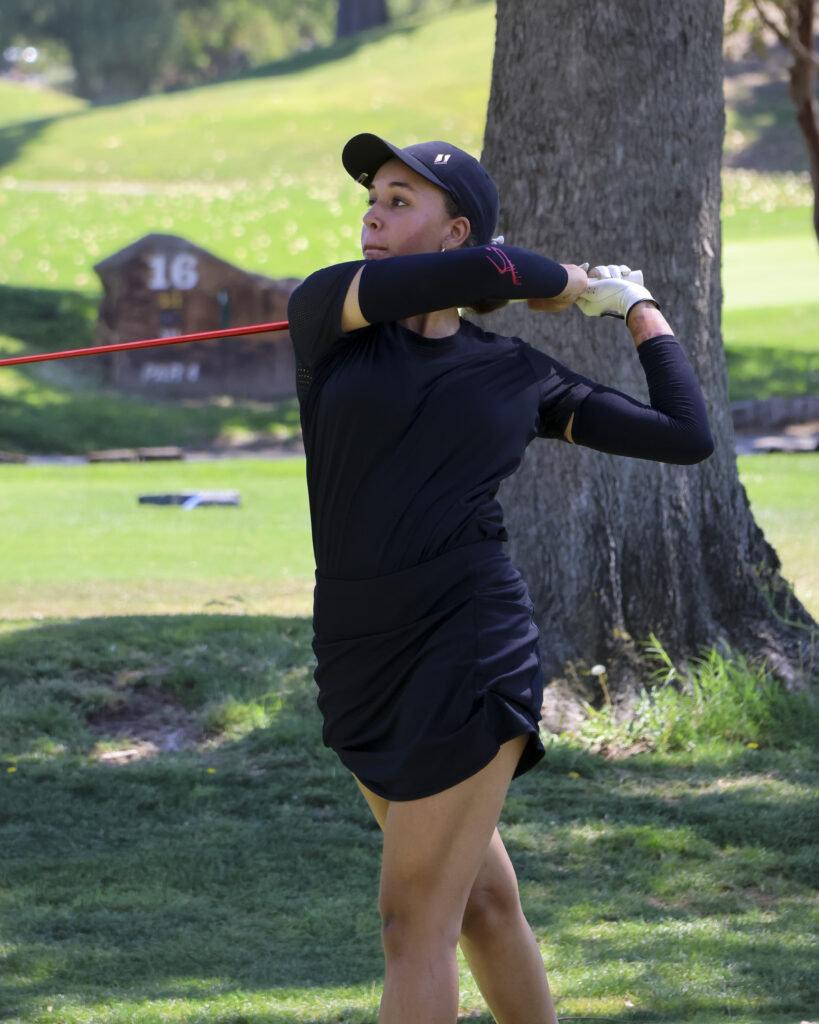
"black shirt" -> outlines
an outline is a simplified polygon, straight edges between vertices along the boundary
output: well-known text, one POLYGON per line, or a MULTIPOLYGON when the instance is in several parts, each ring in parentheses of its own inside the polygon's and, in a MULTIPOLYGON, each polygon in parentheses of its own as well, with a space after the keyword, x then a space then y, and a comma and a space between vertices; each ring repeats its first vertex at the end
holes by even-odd
POLYGON ((324 269, 306 280, 290 297, 290 328, 299 367, 299 387, 315 557, 320 575, 344 579, 361 579, 396 572, 463 545, 490 538, 505 539, 502 510, 495 496, 500 482, 517 469, 529 442, 537 436, 561 438, 572 411, 574 441, 604 450, 672 461, 693 461, 691 432, 703 423, 704 407, 697 383, 681 349, 670 335, 644 342, 638 351, 647 375, 652 403, 649 407, 574 372, 522 340, 488 333, 462 318, 457 334, 444 339, 428 339, 395 322, 378 323, 344 336, 340 327, 343 298, 361 262, 324 269))

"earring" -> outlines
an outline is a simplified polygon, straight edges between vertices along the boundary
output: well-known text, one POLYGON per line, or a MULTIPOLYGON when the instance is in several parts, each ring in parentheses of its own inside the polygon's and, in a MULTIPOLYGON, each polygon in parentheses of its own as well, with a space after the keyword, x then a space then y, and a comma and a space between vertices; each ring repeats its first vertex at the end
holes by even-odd
POLYGON ((446 247, 444 246, 442 246, 441 251, 443 253, 447 251, 446 247))

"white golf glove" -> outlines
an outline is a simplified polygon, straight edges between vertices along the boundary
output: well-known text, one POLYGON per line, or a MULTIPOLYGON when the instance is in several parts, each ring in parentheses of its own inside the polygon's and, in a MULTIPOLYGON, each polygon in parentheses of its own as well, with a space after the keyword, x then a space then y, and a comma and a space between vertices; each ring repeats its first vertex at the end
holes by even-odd
MULTIPOLYGON (((659 308, 658 304, 651 294, 643 285, 643 272, 620 265, 599 265, 588 271, 589 287, 577 300, 577 304, 586 316, 610 316, 626 320, 630 309, 639 301, 649 301, 659 308)), ((584 264, 582 268, 587 270, 589 264, 584 264)))

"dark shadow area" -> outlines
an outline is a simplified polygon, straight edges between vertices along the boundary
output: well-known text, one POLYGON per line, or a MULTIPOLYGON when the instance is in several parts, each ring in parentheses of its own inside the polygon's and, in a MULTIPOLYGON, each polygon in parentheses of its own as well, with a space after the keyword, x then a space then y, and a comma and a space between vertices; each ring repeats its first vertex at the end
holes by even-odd
POLYGON ((725 354, 729 380, 730 395, 731 401, 776 397, 788 397, 819 394, 819 353, 803 349, 789 349, 774 345, 766 346, 730 345, 730 339, 726 339, 725 354))
MULTIPOLYGON (((544 768, 519 780, 517 792, 527 803, 537 801, 537 813, 558 812, 564 823, 581 823, 591 819, 637 827, 681 828, 709 844, 721 847, 747 845, 751 837, 753 848, 777 855, 788 853, 790 860, 778 862, 777 872, 800 884, 811 885, 819 872, 819 848, 814 841, 819 820, 819 795, 815 792, 800 796, 771 798, 762 791, 762 779, 768 774, 785 777, 790 756, 770 752, 770 769, 756 757, 757 751, 740 751, 731 762, 696 761, 696 771, 669 768, 667 778, 658 780, 653 763, 646 773, 649 783, 664 782, 674 791, 689 777, 682 791, 662 800, 654 793, 640 794, 642 769, 629 759, 628 786, 623 785, 623 769, 588 754, 591 773, 582 788, 582 800, 563 805, 568 794, 573 791, 571 780, 566 777, 564 753, 548 754, 544 768), (744 782, 737 787, 723 785, 734 777, 744 782), (751 781, 759 773, 760 786, 751 781)), ((608 853, 626 855, 639 844, 632 835, 620 842, 622 849, 618 852, 616 840, 609 843, 608 853)), ((815 753, 805 757, 808 780, 817 767, 815 753)), ((651 856, 660 862, 666 857, 660 848, 651 856)), ((582 754, 576 769, 585 776, 582 754)))
MULTIPOLYGON (((108 385, 111 355, 91 355, 79 358, 50 361, 0 369, 0 374, 13 372, 25 382, 19 387, 0 392, 0 450, 30 454, 83 454, 96 449, 128 448, 172 445, 205 447, 217 445, 228 428, 240 426, 247 435, 261 443, 272 436, 299 436, 298 408, 296 398, 267 402, 234 400, 224 401, 219 397, 181 401, 140 398, 123 394, 108 385)), ((5 350, 0 341, 0 357, 44 353, 92 346, 99 298, 79 292, 0 286, 0 333, 24 342, 21 350, 5 350)))
MULTIPOLYGON (((65 349, 92 346, 99 297, 73 291, 0 285, 0 332, 23 341, 26 349, 16 354, 32 354, 65 349)), ((91 365, 76 363, 73 370, 78 373, 84 372, 82 367, 91 365)))
POLYGON ((420 28, 420 24, 396 23, 376 28, 338 40, 326 46, 317 46, 309 50, 260 64, 244 70, 215 78, 211 80, 167 89, 168 93, 202 89, 250 79, 283 77, 327 65, 352 56, 363 46, 375 43, 392 36, 411 36, 420 28))
MULTIPOLYGON (((8 946, 0 1004, 11 1016, 30 1017, 57 993, 92 1004, 169 999, 214 1000, 235 991, 268 993, 270 1010, 213 1017, 225 1023, 293 1020, 276 1002, 277 992, 340 985, 378 985, 382 976, 377 892, 381 836, 348 773, 323 744, 312 678, 311 625, 306 618, 228 615, 106 617, 36 626, 0 635, 0 740, 0 845, 3 850, 0 919, 8 946), (113 715, 149 692, 163 697, 170 731, 182 710, 198 724, 181 748, 121 762, 104 759, 97 744, 109 737, 126 747, 140 740, 139 716, 113 715), (236 729, 236 705, 256 704, 265 718, 236 729)), ((815 755, 739 749, 721 759, 641 756, 617 763, 572 748, 550 746, 542 764, 513 784, 502 821, 532 925, 571 963, 588 965, 581 980, 559 994, 566 1001, 604 997, 614 964, 626 964, 638 990, 657 992, 657 978, 686 1014, 642 1008, 603 1015, 621 1021, 719 1020, 722 1004, 761 1021, 806 1011, 816 996, 815 955, 793 937, 807 927, 803 906, 817 875, 815 755), (699 958, 724 980, 724 1004, 707 994, 680 990, 678 971, 699 958), (587 924, 655 924, 652 930, 614 929, 589 938, 587 924), (768 782, 801 780, 802 792, 776 793, 768 782), (713 935, 695 924, 721 921, 713 935), (771 912, 763 927, 753 911, 771 912)), ((301 1020, 375 1022, 375 1006, 357 1006, 301 1020)))
POLYGON ((37 138, 53 123, 81 115, 84 111, 67 111, 67 112, 33 120, 14 122, 0 127, 0 168, 16 160, 26 146, 37 138))
POLYGON ((263 77, 279 77, 294 74, 345 59, 358 51, 362 46, 376 43, 393 36, 412 36, 421 25, 413 24, 385 25, 384 26, 338 40, 326 47, 316 47, 308 51, 257 66, 237 76, 232 80, 263 77))
POLYGON ((807 171, 809 166, 806 148, 796 120, 795 109, 790 98, 786 71, 792 60, 783 47, 776 47, 764 60, 752 58, 726 62, 724 67, 728 106, 736 111, 737 121, 735 128, 752 138, 739 148, 725 156, 724 165, 728 167, 741 168, 763 172, 794 172, 807 171))

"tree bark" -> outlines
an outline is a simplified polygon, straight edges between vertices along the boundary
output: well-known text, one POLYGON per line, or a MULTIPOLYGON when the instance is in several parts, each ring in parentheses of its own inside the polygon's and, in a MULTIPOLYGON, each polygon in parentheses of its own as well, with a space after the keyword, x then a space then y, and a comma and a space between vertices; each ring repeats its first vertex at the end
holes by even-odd
POLYGON ((337 28, 336 34, 339 39, 367 29, 387 24, 389 17, 386 5, 386 0, 339 0, 338 5, 337 28))
MULTIPOLYGON (((548 254, 561 262, 624 263, 641 269, 689 356, 704 389, 717 450, 698 466, 680 467, 610 456, 557 442, 534 442, 520 471, 502 487, 514 557, 528 581, 538 615, 547 678, 573 677, 581 682, 593 663, 607 665, 609 689, 624 700, 645 677, 640 645, 653 631, 673 658, 685 659, 714 644, 764 655, 778 674, 795 686, 811 672, 812 620, 779 574, 780 561, 754 521, 737 472, 725 360, 720 331, 720 172, 724 117, 722 93, 722 5, 709 0, 661 5, 652 0, 577 2, 573 0, 498 0, 496 46, 483 159, 502 191, 500 230, 508 241, 548 254)), ((580 372, 647 401, 644 377, 626 328, 618 322, 585 318, 576 308, 559 315, 535 314, 514 305, 489 320, 492 330, 520 335, 580 372)))
POLYGON ((814 194, 813 224, 815 233, 819 242, 819 110, 816 103, 816 72, 814 48, 814 28, 815 0, 795 0, 793 20, 798 48, 791 46, 794 61, 790 69, 790 91, 796 114, 796 118, 803 136, 808 153, 810 171, 814 194))

